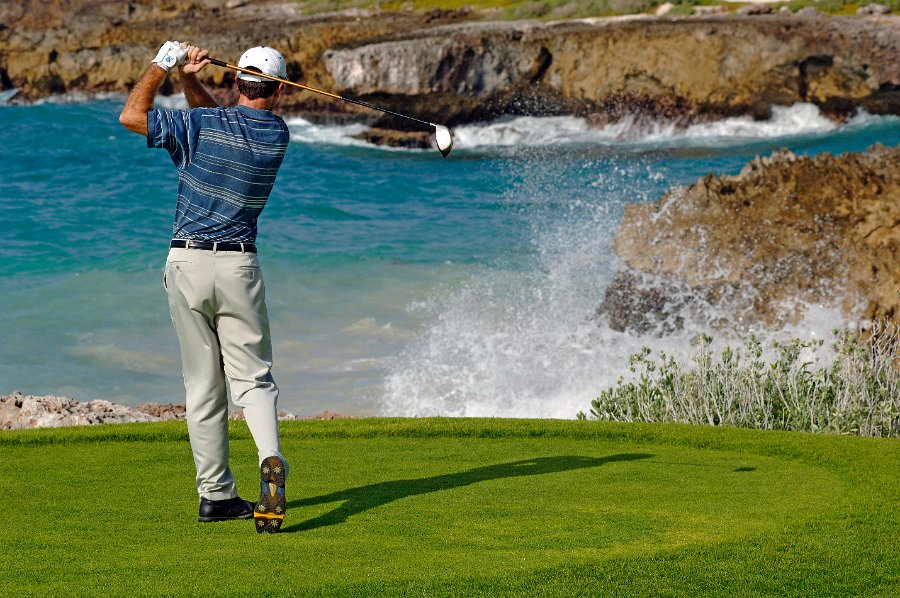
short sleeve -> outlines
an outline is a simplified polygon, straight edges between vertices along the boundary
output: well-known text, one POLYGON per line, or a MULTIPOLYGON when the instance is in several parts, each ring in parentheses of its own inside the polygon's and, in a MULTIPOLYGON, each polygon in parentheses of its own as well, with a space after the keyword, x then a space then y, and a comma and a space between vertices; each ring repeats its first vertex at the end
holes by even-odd
POLYGON ((169 153, 174 164, 180 168, 184 167, 188 156, 190 155, 189 118, 187 111, 152 109, 148 112, 147 121, 148 130, 147 137, 147 147, 164 149, 169 153))

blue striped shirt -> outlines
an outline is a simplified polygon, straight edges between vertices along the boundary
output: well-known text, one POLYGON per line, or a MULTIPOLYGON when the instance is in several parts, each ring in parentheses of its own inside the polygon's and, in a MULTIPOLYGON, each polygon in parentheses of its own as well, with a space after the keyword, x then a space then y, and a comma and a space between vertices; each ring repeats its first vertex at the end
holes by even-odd
POLYGON ((289 142, 289 132, 283 120, 269 111, 240 106, 233 108, 197 108, 189 110, 153 109, 148 114, 148 147, 162 148, 168 151, 179 172, 178 199, 173 229, 173 238, 223 242, 255 242, 258 218, 266 204, 289 142))

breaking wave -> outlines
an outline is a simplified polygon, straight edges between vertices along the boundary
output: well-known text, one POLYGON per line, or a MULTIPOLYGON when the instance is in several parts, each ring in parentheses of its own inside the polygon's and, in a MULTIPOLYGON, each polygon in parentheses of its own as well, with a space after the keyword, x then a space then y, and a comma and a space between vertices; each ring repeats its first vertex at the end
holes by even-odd
POLYGON ((335 125, 318 125, 298 116, 286 118, 292 141, 314 145, 319 144, 347 146, 371 146, 363 140, 356 139, 355 136, 367 130, 367 126, 363 124, 335 125))
MULTIPOLYGON (((454 151, 484 151, 527 148, 544 148, 569 145, 586 145, 612 148, 618 151, 640 150, 670 147, 723 147, 740 146, 755 142, 830 134, 840 130, 876 126, 880 123, 891 125, 900 120, 894 116, 874 116, 862 111, 844 124, 824 116, 814 104, 800 104, 773 107, 770 119, 761 121, 745 116, 694 124, 686 127, 663 121, 652 121, 632 115, 613 123, 601 126, 592 125, 586 119, 572 116, 546 117, 521 116, 504 118, 493 122, 468 124, 453 128, 454 151)), ((373 147, 353 137, 366 130, 366 125, 319 125, 299 117, 287 118, 293 140, 313 144, 351 145, 365 147, 373 147)))
POLYGON ((645 118, 630 116, 605 126, 592 126, 586 119, 574 117, 520 117, 500 120, 492 123, 460 126, 453 130, 455 146, 461 149, 481 149, 491 147, 545 147, 554 145, 583 144, 611 146, 620 151, 665 147, 716 147, 739 146, 754 142, 785 138, 814 136, 832 133, 841 129, 867 126, 884 121, 890 123, 900 120, 894 116, 883 117, 861 112, 846 123, 839 123, 823 115, 814 104, 796 104, 789 107, 775 106, 770 120, 758 121, 749 116, 735 117, 695 124, 685 127, 666 121, 649 121, 645 118))
MULTIPOLYGON (((603 153, 543 150, 549 144, 579 143, 621 135, 623 131, 593 130, 577 118, 536 119, 520 118, 483 126, 460 127, 456 132, 459 148, 509 144, 532 148, 500 162, 513 176, 504 177, 515 182, 505 192, 506 206, 525 221, 532 251, 522 264, 521 256, 472 273, 465 283, 449 290, 440 290, 409 308, 423 325, 388 369, 379 413, 400 416, 477 416, 574 418, 602 389, 615 385, 624 374, 627 379, 629 358, 645 346, 687 362, 691 354, 691 339, 702 332, 715 335, 715 345, 739 346, 750 331, 766 345, 790 338, 831 340, 834 327, 857 325, 833 305, 803 305, 804 320, 777 330, 747 330, 726 307, 702 306, 705 317, 689 319, 682 328, 664 337, 616 331, 596 312, 617 267, 612 242, 625 204, 656 200, 675 183, 685 163, 669 153, 617 152, 603 153), (713 329, 703 323, 732 321, 734 326, 713 329)), ((660 129, 634 143, 706 144, 738 135, 768 139, 797 135, 800 146, 826 132, 821 148, 839 147, 828 134, 839 127, 808 105, 776 110, 772 122, 762 123, 739 119, 694 126, 678 134, 660 129)), ((898 118, 863 115, 843 126, 866 129, 866 137, 896 136, 898 118)), ((731 167, 740 168, 748 157, 735 157, 731 167)), ((687 175, 691 181, 707 171, 687 175)))

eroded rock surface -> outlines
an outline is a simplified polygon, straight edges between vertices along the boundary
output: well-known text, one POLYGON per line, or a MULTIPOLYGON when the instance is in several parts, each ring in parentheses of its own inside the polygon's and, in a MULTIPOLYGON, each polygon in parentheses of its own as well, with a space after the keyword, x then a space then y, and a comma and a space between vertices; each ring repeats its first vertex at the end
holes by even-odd
POLYGON ((161 421, 164 417, 143 412, 137 409, 103 400, 96 400, 88 402, 81 402, 68 397, 23 395, 19 392, 6 396, 0 396, 0 429, 12 429, 85 425, 108 423, 120 423, 161 421))
POLYGON ((656 203, 628 205, 613 245, 621 264, 598 311, 614 329, 666 333, 680 328, 688 319, 705 328, 779 327, 799 321, 808 305, 838 306, 848 319, 900 318, 897 293, 900 281, 900 148, 875 147, 866 152, 799 157, 785 151, 753 160, 736 176, 706 176, 689 186, 672 190, 656 203))
MULTIPOLYGON (((203 45, 220 59, 235 62, 246 47, 266 43, 285 53, 289 77, 311 86, 372 101, 391 109, 451 126, 511 114, 578 114, 602 123, 633 113, 683 122, 736 114, 768 115, 772 105, 811 102, 839 118, 861 107, 873 113, 900 113, 900 18, 890 16, 836 17, 792 15, 741 16, 717 15, 687 18, 639 17, 558 21, 485 22, 475 11, 347 11, 304 17, 300 4, 268 1, 178 0, 162 3, 145 0, 71 0, 65 3, 34 0, 0 3, 0 88, 19 88, 24 99, 71 92, 127 92, 146 67, 161 42, 173 38, 203 45)), ((299 90, 286 97, 284 110, 321 120, 362 118, 383 129, 414 129, 418 125, 299 90)), ((212 66, 203 73, 224 102, 232 95, 233 73, 212 66)), ((177 76, 171 76, 162 92, 178 92, 177 76)))

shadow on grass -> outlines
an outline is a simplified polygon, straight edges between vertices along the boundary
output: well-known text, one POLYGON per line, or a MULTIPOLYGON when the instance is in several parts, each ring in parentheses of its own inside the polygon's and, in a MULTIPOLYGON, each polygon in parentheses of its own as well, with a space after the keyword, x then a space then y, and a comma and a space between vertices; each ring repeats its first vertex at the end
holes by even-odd
POLYGON ((282 533, 304 531, 344 523, 349 517, 403 498, 462 487, 490 480, 548 474, 602 466, 608 463, 639 460, 654 457, 650 454, 618 454, 600 458, 576 456, 545 457, 480 467, 465 471, 424 478, 381 482, 344 490, 321 496, 291 501, 287 505, 291 509, 335 502, 342 502, 340 506, 322 515, 282 529, 282 533))

